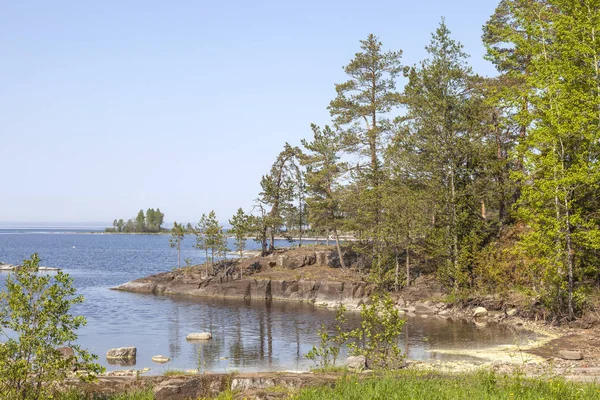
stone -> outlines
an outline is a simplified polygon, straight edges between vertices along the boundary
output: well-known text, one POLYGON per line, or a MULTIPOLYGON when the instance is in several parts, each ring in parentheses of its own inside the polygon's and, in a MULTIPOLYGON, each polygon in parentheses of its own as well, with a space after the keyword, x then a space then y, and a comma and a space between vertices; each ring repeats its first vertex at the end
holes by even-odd
POLYGON ((560 357, 566 360, 581 360, 584 358, 583 355, 580 351, 570 350, 561 350, 563 351, 559 351, 559 353, 560 357))
POLYGON ((416 307, 414 306, 410 306, 406 308, 406 311, 409 313, 415 313, 416 311, 416 307))
POLYGON ((114 348, 109 350, 106 354, 106 359, 135 359, 137 351, 136 347, 123 347, 119 348, 114 348))
POLYGON ((212 334, 208 332, 202 332, 198 333, 191 333, 187 335, 186 340, 209 340, 212 338, 212 334))
POLYGON ((517 315, 518 311, 516 308, 511 308, 513 309, 508 310, 506 313, 507 316, 512 317, 516 315, 517 315))
POLYGON ((166 363, 170 361, 170 359, 171 358, 160 355, 156 355, 151 358, 153 362, 162 364, 166 363))
POLYGON ((475 318, 479 317, 483 317, 487 315, 488 314, 488 310, 486 308, 482 307, 476 307, 473 311, 473 317, 475 318))
POLYGON ((441 317, 445 317, 450 316, 450 312, 447 310, 441 310, 437 315, 441 317))
POLYGON ((366 369, 367 367, 367 361, 365 356, 360 355, 358 356, 351 356, 346 359, 346 363, 345 364, 350 370, 357 371, 361 371, 366 369))

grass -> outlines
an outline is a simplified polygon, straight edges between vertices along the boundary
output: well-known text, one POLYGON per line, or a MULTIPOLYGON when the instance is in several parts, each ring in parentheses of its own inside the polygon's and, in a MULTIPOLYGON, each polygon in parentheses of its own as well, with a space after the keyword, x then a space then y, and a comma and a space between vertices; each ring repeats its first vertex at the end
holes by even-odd
POLYGON ((333 387, 324 386, 302 389, 293 399, 301 400, 340 399, 347 400, 360 399, 387 400, 404 399, 409 400, 416 399, 439 400, 465 399, 490 400, 534 400, 543 399, 570 400, 579 399, 583 400, 600 399, 600 384, 585 384, 569 382, 561 378, 528 379, 518 375, 502 376, 489 372, 480 372, 475 374, 447 375, 410 371, 397 374, 391 374, 381 377, 360 379, 356 376, 345 376, 333 387))
MULTIPOLYGON (((345 374, 334 384, 328 384, 300 389, 284 387, 273 387, 265 389, 264 393, 279 394, 278 398, 286 398, 298 400, 360 400, 364 399, 381 400, 451 400, 458 399, 481 400, 589 400, 600 399, 600 383, 579 383, 568 381, 561 377, 527 378, 520 374, 502 375, 487 371, 463 374, 444 374, 432 372, 405 370, 381 375, 345 374)), ((86 394, 73 392, 60 396, 55 400, 155 400, 151 389, 116 395, 86 394)), ((232 400, 238 395, 244 395, 227 390, 221 393, 216 400, 232 400)))

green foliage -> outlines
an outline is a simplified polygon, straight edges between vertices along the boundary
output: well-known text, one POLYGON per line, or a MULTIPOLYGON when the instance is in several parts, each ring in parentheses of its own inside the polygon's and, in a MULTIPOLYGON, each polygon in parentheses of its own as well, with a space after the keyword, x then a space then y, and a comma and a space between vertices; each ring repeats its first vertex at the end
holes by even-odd
POLYGON ((195 231, 196 239, 196 243, 195 247, 205 251, 207 270, 208 272, 208 264, 210 261, 211 268, 217 258, 218 259, 221 255, 225 257, 228 250, 227 245, 227 238, 223 230, 223 228, 218 221, 214 209, 207 215, 203 213, 195 231))
POLYGON ((238 208, 237 212, 229 221, 231 227, 230 232, 233 233, 235 240, 236 251, 238 251, 241 259, 243 257, 243 253, 246 246, 246 236, 250 233, 251 229, 250 220, 250 216, 245 213, 242 208, 238 208))
POLYGON ((158 233, 162 231, 162 226, 164 222, 164 215, 158 207, 155 211, 153 208, 148 208, 145 214, 143 210, 140 210, 134 220, 130 219, 126 223, 121 219, 113 221, 113 228, 106 228, 107 232, 143 233, 158 233))
POLYGON ((393 301, 388 293, 383 295, 375 294, 371 296, 369 304, 362 304, 360 313, 361 317, 361 326, 347 333, 349 347, 353 355, 362 355, 366 357, 372 369, 393 369, 399 367, 403 362, 403 357, 398 346, 398 342, 405 320, 401 318, 399 311, 396 309, 393 301))
POLYGON ((185 237, 185 233, 186 233, 185 229, 182 224, 178 224, 175 220, 171 233, 171 237, 169 241, 171 248, 176 248, 178 255, 178 268, 181 268, 181 244, 185 237))
POLYGON ((324 325, 318 330, 318 334, 321 340, 319 347, 313 345, 312 349, 304 356, 313 361, 319 370, 327 370, 336 366, 336 362, 342 346, 344 345, 348 338, 348 334, 344 331, 343 327, 346 322, 346 318, 345 315, 346 309, 344 305, 340 305, 337 310, 335 320, 337 322, 335 334, 330 334, 324 325))
POLYGON ((567 381, 563 378, 542 378, 528 379, 520 376, 506 375, 499 375, 492 372, 484 372, 456 375, 445 375, 429 372, 406 371, 393 373, 380 377, 362 379, 357 376, 346 376, 342 378, 333 386, 322 386, 305 388, 293 398, 298 400, 339 399, 347 400, 378 399, 404 399, 408 400, 419 399, 435 400, 462 399, 509 400, 513 399, 526 400, 546 399, 551 400, 588 400, 600 398, 600 386, 596 383, 584 384, 567 381))
POLYGON ((102 367, 92 362, 96 357, 74 344, 77 338, 76 331, 87 322, 84 317, 70 315, 71 306, 84 302, 82 296, 76 296, 72 278, 60 271, 52 276, 39 273, 39 255, 33 254, 30 259, 24 260, 23 266, 12 272, 6 280, 6 289, 0 293, 0 334, 6 338, 0 347, 0 394, 3 399, 48 399, 56 389, 58 384, 67 378, 73 369, 79 370, 77 375, 81 380, 89 381, 102 371, 102 367), (61 346, 70 346, 76 355, 66 358, 56 349, 61 346))

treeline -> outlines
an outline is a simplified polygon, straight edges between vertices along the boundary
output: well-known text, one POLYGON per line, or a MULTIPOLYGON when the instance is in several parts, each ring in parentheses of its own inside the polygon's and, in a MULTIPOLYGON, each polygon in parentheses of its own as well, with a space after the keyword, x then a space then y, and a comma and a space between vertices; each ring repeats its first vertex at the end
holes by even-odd
POLYGON ((125 223, 123 219, 115 219, 113 222, 113 227, 104 229, 107 232, 141 233, 157 233, 162 231, 162 226, 164 222, 164 213, 162 213, 158 207, 155 211, 153 208, 148 208, 146 212, 140 210, 135 218, 128 219, 125 223))
POLYGON ((557 315, 572 319, 588 305, 590 289, 599 284, 600 218, 600 66, 600 2, 589 0, 502 0, 483 29, 483 41, 487 49, 486 58, 498 68, 499 76, 487 79, 473 73, 462 45, 453 38, 443 19, 426 48, 428 57, 415 66, 402 65, 402 51, 384 51, 380 40, 372 34, 360 43, 360 50, 344 69, 349 80, 335 85, 337 95, 330 103, 331 125, 312 125, 312 137, 302 141, 302 148, 286 144, 261 183, 262 190, 252 211, 252 231, 266 254, 274 249, 274 236, 288 225, 302 233, 303 227, 330 232, 337 238, 340 232, 355 234, 355 249, 373 260, 366 272, 372 281, 390 289, 410 284, 413 269, 432 272, 457 294, 479 291, 495 292, 519 286, 557 315), (403 77, 404 88, 396 86, 403 77))
MULTIPOLYGON (((181 267, 181 260, 180 255, 181 243, 184 239, 186 234, 194 235, 196 242, 194 247, 205 252, 205 256, 207 272, 212 272, 207 269, 213 266, 216 260, 227 257, 227 254, 230 250, 227 243, 227 235, 224 230, 223 226, 219 224, 216 214, 213 209, 208 215, 203 213, 196 227, 189 223, 186 225, 175 222, 171 232, 170 246, 176 248, 178 252, 178 267, 181 267)), ((253 232, 255 224, 255 217, 245 214, 240 207, 234 216, 229 221, 231 228, 228 233, 233 235, 235 239, 235 249, 241 259, 246 246, 247 236, 253 232)))

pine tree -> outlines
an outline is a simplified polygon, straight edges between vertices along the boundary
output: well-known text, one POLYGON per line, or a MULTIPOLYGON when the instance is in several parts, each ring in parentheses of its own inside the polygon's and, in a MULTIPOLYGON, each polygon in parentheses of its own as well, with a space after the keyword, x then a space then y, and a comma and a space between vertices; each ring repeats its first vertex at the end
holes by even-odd
POLYGON ((340 179, 346 169, 346 165, 340 161, 342 146, 340 134, 335 132, 328 126, 323 129, 313 124, 311 128, 313 132, 313 141, 302 140, 302 144, 309 153, 301 155, 301 162, 306 168, 306 182, 309 195, 307 201, 310 211, 311 225, 314 229, 324 225, 328 231, 332 229, 334 233, 340 266, 344 270, 346 269, 339 241, 339 225, 340 215, 339 198, 335 188, 340 184, 340 179))
POLYGON ((185 236, 185 230, 183 226, 179 224, 175 221, 171 233, 170 243, 170 247, 177 249, 178 257, 178 268, 181 268, 181 244, 185 236))
POLYGON ((407 73, 409 80, 403 97, 407 107, 407 114, 399 120, 405 135, 411 135, 407 140, 408 149, 416 153, 415 161, 419 170, 427 172, 426 183, 436 195, 433 203, 435 223, 435 231, 428 237, 430 254, 437 257, 448 279, 456 291, 467 280, 470 254, 467 242, 479 239, 476 232, 482 222, 477 211, 480 201, 474 195, 474 178, 478 176, 481 164, 477 148, 474 144, 481 139, 477 137, 478 121, 473 119, 472 72, 466 61, 467 57, 461 44, 451 39, 449 30, 443 20, 432 37, 431 44, 426 47, 430 57, 421 63, 420 67, 414 67, 407 73))
POLYGON ((364 213, 366 225, 361 224, 370 237, 374 245, 381 240, 380 224, 381 220, 381 199, 380 186, 382 179, 381 170, 383 137, 392 130, 389 116, 400 104, 400 94, 396 91, 395 79, 402 70, 401 61, 402 51, 393 51, 383 52, 382 44, 375 35, 371 34, 364 40, 360 41, 361 49, 344 69, 349 78, 346 82, 335 85, 337 96, 328 107, 336 127, 344 132, 344 141, 350 151, 358 156, 366 158, 366 162, 355 169, 355 178, 366 181, 360 185, 360 210, 364 213))

